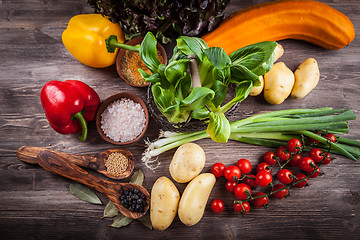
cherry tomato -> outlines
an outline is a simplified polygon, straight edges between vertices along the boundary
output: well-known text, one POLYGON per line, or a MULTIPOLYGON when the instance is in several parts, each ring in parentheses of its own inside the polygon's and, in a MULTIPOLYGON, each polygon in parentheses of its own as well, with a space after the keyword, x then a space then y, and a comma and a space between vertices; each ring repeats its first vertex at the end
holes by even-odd
POLYGON ((256 171, 258 172, 262 171, 266 171, 270 173, 272 172, 272 170, 269 164, 268 164, 264 162, 260 163, 257 165, 256 171))
POLYGON ((256 180, 256 176, 254 175, 246 175, 249 177, 245 177, 243 180, 243 184, 244 183, 248 185, 253 189, 256 189, 257 185, 255 178, 256 180))
POLYGON ((237 184, 237 182, 233 181, 228 181, 225 183, 225 187, 227 191, 233 193, 234 191, 234 189, 237 184))
POLYGON ((323 163, 323 165, 325 165, 329 164, 332 160, 332 159, 329 153, 324 152, 324 155, 325 159, 323 163))
POLYGON ((239 168, 233 165, 229 165, 231 166, 226 167, 224 173, 225 178, 229 181, 234 181, 236 182, 241 176, 241 172, 239 168))
POLYGON ((287 196, 288 192, 288 191, 283 184, 276 184, 273 189, 273 190, 271 191, 276 193, 271 194, 276 198, 279 199, 281 199, 287 196), (274 191, 277 191, 278 190, 280 191, 276 192, 274 191), (280 189, 281 189, 283 190, 279 190, 280 189), (281 188, 285 188, 283 189, 281 188))
POLYGON ((235 212, 243 214, 243 215, 248 213, 250 209, 250 205, 249 202, 245 201, 246 202, 238 203, 234 203, 233 207, 235 212))
POLYGON ((295 154, 297 155, 293 156, 289 163, 290 163, 291 166, 296 167, 299 165, 299 162, 302 157, 300 154, 295 154))
POLYGON ((249 194, 250 196, 252 192, 250 186, 244 183, 240 183, 235 186, 234 191, 235 196, 240 200, 244 200, 248 198, 249 194))
POLYGON ((286 185, 292 182, 293 180, 293 175, 291 171, 287 169, 282 169, 278 172, 277 177, 277 178, 281 183, 286 185))
POLYGON ((224 209, 224 202, 220 199, 214 199, 211 204, 211 208, 214 213, 221 213, 224 209))
POLYGON ((269 151, 265 153, 263 158, 264 162, 265 162, 270 165, 275 165, 277 162, 276 157, 274 152, 270 151, 269 151))
POLYGON ((249 160, 245 159, 241 159, 237 161, 236 165, 240 170, 242 174, 248 174, 251 170, 251 164, 249 160))
POLYGON ((320 169, 319 167, 310 177, 311 178, 315 178, 319 176, 321 174, 320 169))
MULTIPOLYGON (((263 197, 257 198, 252 200, 253 203, 255 207, 259 208, 268 206, 269 200, 267 196, 265 196, 263 197)), ((255 194, 254 193, 253 197, 259 197, 257 196, 265 195, 265 193, 261 192, 259 192, 255 194)))
POLYGON ((313 148, 309 151, 308 155, 310 158, 314 160, 314 162, 320 162, 324 159, 323 152, 321 149, 317 148, 313 148))
POLYGON ((300 140, 296 139, 297 138, 294 138, 290 139, 287 143, 287 148, 288 152, 292 153, 290 154, 295 154, 299 152, 301 148, 302 145, 300 140))
POLYGON ((330 133, 327 133, 325 136, 325 138, 329 140, 334 143, 336 142, 336 136, 330 133))
POLYGON ((304 157, 300 159, 299 164, 299 168, 304 171, 307 172, 312 172, 314 169, 315 164, 314 160, 309 157, 304 157))
POLYGON ((290 153, 288 153, 285 146, 282 146, 278 147, 278 148, 275 154, 281 161, 287 161, 289 159, 290 155, 290 153))
POLYGON ((264 187, 268 186, 272 181, 272 177, 270 173, 266 171, 261 171, 257 173, 256 178, 256 182, 259 186, 264 187))
POLYGON ((225 166, 223 163, 218 162, 218 163, 213 164, 211 168, 211 173, 217 178, 222 177, 220 176, 224 176, 224 171, 226 167, 225 166))
POLYGON ((294 182, 297 182, 305 178, 305 180, 294 185, 295 187, 300 188, 305 187, 303 186, 307 185, 308 180, 306 176, 304 174, 300 173, 296 174, 295 173, 295 178, 294 182))

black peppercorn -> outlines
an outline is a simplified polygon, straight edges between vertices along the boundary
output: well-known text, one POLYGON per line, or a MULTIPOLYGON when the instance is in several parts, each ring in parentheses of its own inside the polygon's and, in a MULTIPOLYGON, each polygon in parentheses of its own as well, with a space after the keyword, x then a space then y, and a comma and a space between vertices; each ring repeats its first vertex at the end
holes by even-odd
POLYGON ((144 208, 147 204, 145 195, 138 190, 139 189, 127 189, 129 190, 122 189, 123 191, 123 195, 120 197, 121 203, 123 206, 133 212, 143 212, 144 210, 144 208))

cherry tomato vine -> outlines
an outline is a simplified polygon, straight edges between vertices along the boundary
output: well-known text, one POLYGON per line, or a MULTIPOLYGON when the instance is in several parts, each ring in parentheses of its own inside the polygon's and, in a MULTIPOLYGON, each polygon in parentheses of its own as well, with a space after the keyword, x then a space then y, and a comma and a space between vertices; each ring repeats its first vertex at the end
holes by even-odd
MULTIPOLYGON (((278 199, 282 199, 288 197, 291 188, 301 188, 307 186, 309 178, 315 178, 322 175, 320 171, 320 166, 328 164, 333 160, 329 153, 330 149, 324 151, 317 147, 313 147, 315 143, 309 140, 311 148, 307 155, 304 154, 305 144, 304 139, 291 138, 285 146, 281 146, 275 151, 269 151, 264 154, 263 161, 257 165, 255 169, 256 173, 251 175, 251 164, 249 160, 245 159, 240 159, 233 165, 226 167, 221 163, 216 163, 212 166, 212 171, 217 178, 223 176, 228 180, 225 187, 228 191, 235 195, 236 199, 233 202, 233 208, 235 212, 244 215, 250 211, 251 205, 257 208, 267 207, 271 197, 278 199), (218 170, 221 165, 221 172, 213 171, 213 169, 218 170), (277 165, 278 170, 274 174, 273 171, 277 165), (262 188, 258 192, 254 192, 258 187, 262 188), (294 173, 299 170, 300 168, 300 172, 294 173), (290 171, 288 168, 292 168, 290 171)), ((336 137, 330 133, 325 135, 329 142, 336 142, 336 137)))

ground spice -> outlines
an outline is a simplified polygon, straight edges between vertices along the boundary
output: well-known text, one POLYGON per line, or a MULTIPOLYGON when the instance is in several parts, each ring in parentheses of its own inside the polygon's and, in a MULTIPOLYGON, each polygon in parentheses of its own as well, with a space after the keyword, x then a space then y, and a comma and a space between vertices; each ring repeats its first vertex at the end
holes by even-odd
MULTIPOLYGON (((147 68, 141 59, 140 54, 137 52, 126 50, 121 60, 121 72, 126 79, 131 83, 135 85, 140 86, 148 85, 149 83, 144 80, 141 76, 138 70, 139 68, 143 69, 147 73, 151 74, 150 70, 147 68)), ((163 63, 164 60, 162 56, 158 50, 157 54, 160 62, 163 63)))
POLYGON ((128 159, 126 156, 119 152, 115 152, 110 154, 105 162, 105 165, 109 173, 115 176, 119 175, 126 171, 126 170, 128 167, 129 160, 128 159))

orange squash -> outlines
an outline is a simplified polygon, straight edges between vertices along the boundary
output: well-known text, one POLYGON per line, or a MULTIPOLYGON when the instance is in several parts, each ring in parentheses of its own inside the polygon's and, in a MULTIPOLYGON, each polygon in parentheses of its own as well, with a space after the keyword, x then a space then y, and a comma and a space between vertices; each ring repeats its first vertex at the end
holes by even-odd
POLYGON ((317 1, 307 0, 286 0, 282 1, 276 1, 259 4, 238 11, 232 14, 223 21, 218 28, 202 37, 210 47, 222 47, 229 54, 238 49, 251 44, 264 41, 276 41, 286 39, 295 39, 307 41, 327 49, 340 49, 352 42, 355 36, 355 31, 353 25, 347 16, 326 4, 317 1))

